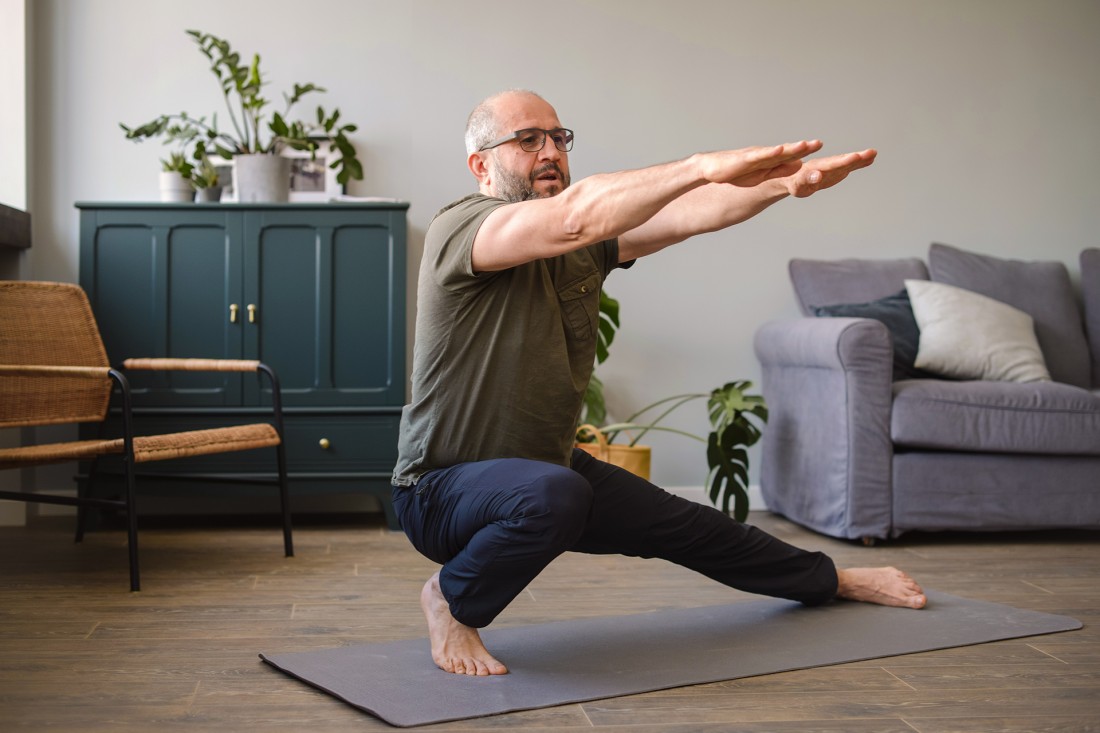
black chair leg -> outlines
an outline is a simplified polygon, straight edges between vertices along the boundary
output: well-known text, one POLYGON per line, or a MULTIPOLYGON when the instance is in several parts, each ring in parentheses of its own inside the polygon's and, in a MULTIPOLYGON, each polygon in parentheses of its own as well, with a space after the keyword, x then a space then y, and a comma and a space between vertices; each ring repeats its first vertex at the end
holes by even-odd
POLYGON ((126 471, 127 495, 126 510, 130 580, 130 588, 132 592, 140 591, 138 544, 137 527, 137 513, 135 501, 135 483, 133 462, 129 459, 126 471))
POLYGON ((294 557, 292 534, 291 519, 289 503, 289 494, 288 479, 286 467, 285 446, 281 441, 276 447, 277 453, 280 498, 283 524, 284 548, 286 557, 294 557))
MULTIPOLYGON (((85 504, 77 503, 77 519, 74 543, 80 543, 83 541, 88 521, 88 510, 85 504)), ((93 460, 86 478, 77 480, 77 496, 80 501, 87 497, 89 491, 88 486, 94 478, 97 461, 93 460)))

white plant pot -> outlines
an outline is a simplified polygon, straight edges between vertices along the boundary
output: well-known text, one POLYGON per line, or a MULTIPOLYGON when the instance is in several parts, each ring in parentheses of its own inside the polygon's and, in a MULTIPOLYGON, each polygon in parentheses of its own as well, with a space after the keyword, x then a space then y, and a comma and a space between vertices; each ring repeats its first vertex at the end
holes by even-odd
POLYGON ((165 202, 191 202, 194 197, 194 190, 189 178, 185 178, 178 171, 161 171, 160 176, 160 201, 165 202))
POLYGON ((290 179, 290 159, 279 155, 271 154, 248 154, 235 156, 234 184, 238 202, 285 202, 289 201, 290 179))

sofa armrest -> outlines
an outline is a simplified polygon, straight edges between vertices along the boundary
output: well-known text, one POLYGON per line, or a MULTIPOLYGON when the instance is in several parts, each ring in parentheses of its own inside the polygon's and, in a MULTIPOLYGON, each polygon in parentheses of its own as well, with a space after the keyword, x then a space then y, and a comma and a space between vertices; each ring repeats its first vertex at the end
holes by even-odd
POLYGON ((801 318, 766 323, 757 331, 753 345, 762 367, 762 389, 770 414, 763 438, 761 488, 769 508, 819 532, 843 538, 888 538, 892 527, 892 444, 890 436, 893 352, 891 334, 880 321, 858 318, 801 318))

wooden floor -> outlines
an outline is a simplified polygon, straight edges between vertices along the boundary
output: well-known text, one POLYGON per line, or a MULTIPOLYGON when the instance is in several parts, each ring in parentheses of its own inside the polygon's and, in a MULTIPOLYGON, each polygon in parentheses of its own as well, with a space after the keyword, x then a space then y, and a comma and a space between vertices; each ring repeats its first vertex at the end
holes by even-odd
MULTIPOLYGON (((419 589, 435 566, 412 551, 403 535, 387 531, 372 515, 363 515, 346 524, 298 521, 295 558, 284 559, 277 527, 154 527, 142 531, 143 591, 128 593, 124 533, 109 529, 90 534, 80 546, 72 543, 70 520, 42 519, 27 528, 0 528, 0 729, 9 730, 136 731, 372 731, 390 727, 261 663, 256 654, 425 636, 417 600, 419 589)), ((1100 533, 918 536, 871 548, 822 538, 766 513, 755 512, 749 520, 798 545, 828 551, 841 565, 893 564, 911 571, 926 586, 950 593, 1077 617, 1086 627, 1078 631, 754 678, 440 725, 432 729, 676 733, 691 731, 921 731, 1100 731, 1100 533)), ((553 563, 496 623, 510 625, 728 602, 744 597, 685 571, 656 561, 568 555, 553 563)))

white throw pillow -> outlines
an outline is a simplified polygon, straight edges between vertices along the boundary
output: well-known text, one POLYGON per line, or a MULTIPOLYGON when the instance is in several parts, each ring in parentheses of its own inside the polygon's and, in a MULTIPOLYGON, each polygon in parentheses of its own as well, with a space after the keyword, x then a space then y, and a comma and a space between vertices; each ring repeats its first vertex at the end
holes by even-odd
POLYGON ((954 378, 1022 382, 1051 381, 1034 330, 1033 319, 1028 314, 1004 303, 971 291, 937 282, 918 280, 905 280, 914 315, 920 330, 916 367, 954 378))

